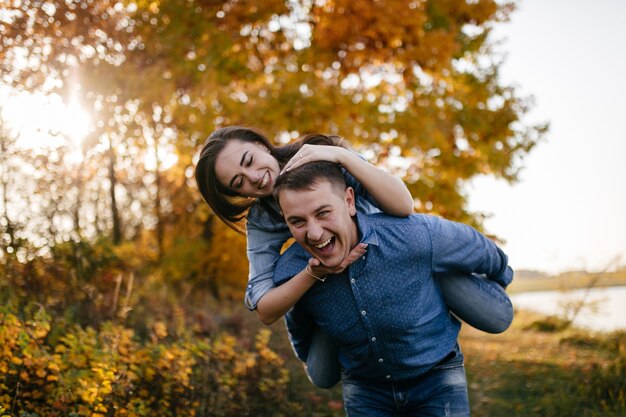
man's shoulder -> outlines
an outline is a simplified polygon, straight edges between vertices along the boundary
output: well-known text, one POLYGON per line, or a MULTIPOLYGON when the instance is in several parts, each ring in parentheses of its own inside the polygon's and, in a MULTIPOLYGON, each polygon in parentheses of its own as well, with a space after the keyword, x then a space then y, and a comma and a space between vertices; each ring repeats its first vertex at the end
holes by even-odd
POLYGON ((432 240, 432 227, 428 224, 432 220, 432 216, 416 213, 406 217, 397 217, 378 213, 364 216, 362 222, 360 219, 361 232, 366 243, 373 243, 380 247, 382 252, 387 256, 394 252, 399 255, 402 253, 413 253, 417 250, 420 251, 430 246, 429 242, 432 240))
POLYGON ((277 262, 275 271, 273 277, 273 281, 275 285, 280 285, 287 281, 305 268, 308 262, 310 256, 296 241, 284 252, 282 253, 277 262))
POLYGON ((402 227, 423 226, 434 216, 418 213, 414 213, 405 217, 397 217, 380 212, 378 213, 367 214, 363 215, 371 226, 376 228, 377 231, 379 227, 385 228, 386 227, 402 227))

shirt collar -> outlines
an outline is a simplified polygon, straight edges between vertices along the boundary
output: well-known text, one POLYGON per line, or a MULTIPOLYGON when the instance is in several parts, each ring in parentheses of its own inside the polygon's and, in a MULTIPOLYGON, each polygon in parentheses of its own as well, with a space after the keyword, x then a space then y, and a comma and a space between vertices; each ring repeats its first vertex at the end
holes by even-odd
POLYGON ((379 242, 378 236, 375 230, 371 225, 367 216, 358 212, 357 212, 356 216, 357 230, 359 234, 360 238, 360 243, 365 243, 365 244, 378 246, 379 242))

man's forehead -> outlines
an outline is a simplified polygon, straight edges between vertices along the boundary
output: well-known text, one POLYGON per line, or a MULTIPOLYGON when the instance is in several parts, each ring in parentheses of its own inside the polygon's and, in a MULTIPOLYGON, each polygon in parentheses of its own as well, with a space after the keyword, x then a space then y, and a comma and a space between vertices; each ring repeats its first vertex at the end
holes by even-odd
POLYGON ((279 193, 279 197, 290 195, 298 195, 306 193, 315 192, 322 194, 335 194, 340 195, 341 193, 338 187, 325 178, 320 178, 322 179, 317 179, 309 185, 295 188, 283 188, 279 193))

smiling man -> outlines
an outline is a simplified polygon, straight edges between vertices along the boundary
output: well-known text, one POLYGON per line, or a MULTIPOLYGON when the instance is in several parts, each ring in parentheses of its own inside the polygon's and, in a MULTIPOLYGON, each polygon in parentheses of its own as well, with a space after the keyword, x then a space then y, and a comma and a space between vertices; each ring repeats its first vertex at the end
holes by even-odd
POLYGON ((406 218, 391 217, 384 214, 361 215, 356 213, 354 191, 346 186, 339 165, 327 162, 312 162, 279 176, 273 192, 296 242, 280 257, 274 278, 279 286, 306 265, 311 254, 326 266, 338 265, 358 243, 368 244, 368 252, 340 274, 324 277, 306 293, 286 317, 294 350, 301 360, 306 361, 312 328, 315 324, 322 328, 339 347, 345 409, 348 416, 468 416, 469 412, 463 357, 457 342, 460 323, 448 312, 434 279, 435 274, 453 271, 482 274, 506 287, 514 274, 507 264, 507 257, 494 243, 470 227, 432 216, 416 214, 406 218))

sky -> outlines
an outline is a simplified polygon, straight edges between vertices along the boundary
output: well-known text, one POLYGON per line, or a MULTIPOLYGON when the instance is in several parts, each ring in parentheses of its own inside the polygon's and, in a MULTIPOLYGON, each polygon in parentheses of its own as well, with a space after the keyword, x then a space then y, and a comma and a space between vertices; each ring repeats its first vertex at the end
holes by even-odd
POLYGON ((494 38, 503 41, 498 50, 507 53, 501 76, 503 83, 517 86, 522 95, 533 95, 536 104, 525 120, 529 122, 550 122, 550 129, 543 142, 524 160, 519 182, 511 186, 505 182, 483 177, 473 181, 467 188, 470 210, 484 211, 493 215, 485 223, 487 231, 507 241, 502 245, 514 269, 530 269, 556 273, 574 270, 603 271, 626 265, 626 102, 626 1, 620 0, 521 0, 509 22, 498 25, 494 31, 494 38))

